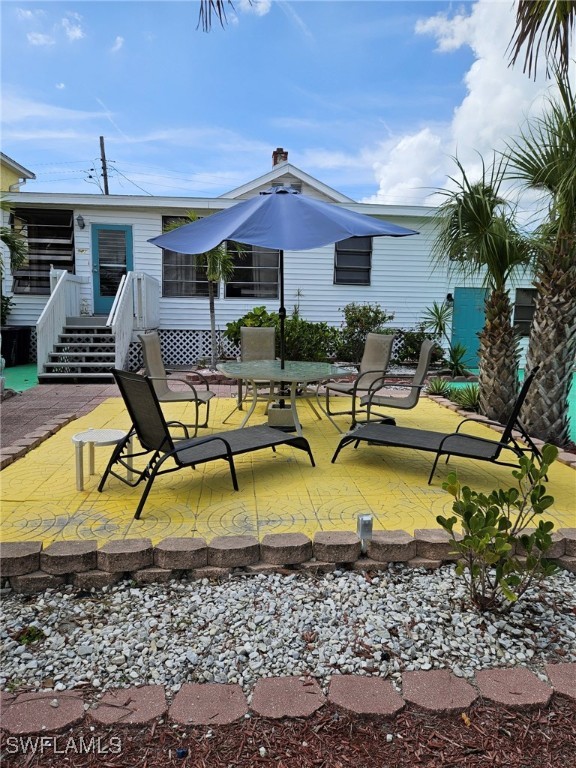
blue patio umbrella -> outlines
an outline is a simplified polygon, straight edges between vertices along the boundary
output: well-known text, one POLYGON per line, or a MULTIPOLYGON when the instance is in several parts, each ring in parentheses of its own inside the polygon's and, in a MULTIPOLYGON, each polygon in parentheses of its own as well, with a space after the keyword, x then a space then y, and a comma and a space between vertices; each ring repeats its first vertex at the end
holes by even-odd
POLYGON ((339 206, 312 198, 288 187, 273 187, 252 198, 240 202, 232 207, 188 224, 149 240, 153 244, 179 253, 190 254, 205 253, 227 240, 279 250, 280 256, 279 266, 280 308, 280 351, 281 367, 284 368, 284 324, 286 313, 284 302, 284 250, 305 250, 323 246, 356 236, 381 236, 400 237, 418 234, 418 232, 369 216, 353 212, 339 206))

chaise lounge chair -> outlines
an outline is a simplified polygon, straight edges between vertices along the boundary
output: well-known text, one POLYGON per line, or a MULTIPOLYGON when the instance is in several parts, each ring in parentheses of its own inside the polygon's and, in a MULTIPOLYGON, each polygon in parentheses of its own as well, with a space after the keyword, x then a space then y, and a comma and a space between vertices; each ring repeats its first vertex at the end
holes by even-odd
MULTIPOLYGON (((342 437, 332 459, 333 464, 342 448, 352 443, 357 447, 362 440, 373 445, 398 447, 437 453, 427 483, 431 483, 440 456, 457 456, 509 466, 518 467, 518 461, 511 463, 500 458, 505 451, 518 459, 525 454, 531 454, 533 458, 541 459, 540 452, 524 429, 519 420, 519 412, 538 369, 534 369, 531 374, 526 377, 511 414, 498 441, 461 433, 460 428, 467 422, 479 423, 473 419, 464 419, 458 426, 454 433, 443 433, 370 422, 351 431, 342 437), (520 438, 528 447, 519 444, 513 432, 520 433, 520 438)), ((496 422, 483 421, 482 424, 496 424, 496 422)))
POLYGON ((283 445, 287 445, 307 452, 311 462, 315 466, 314 460, 308 441, 303 437, 291 435, 267 426, 258 426, 215 433, 204 437, 173 439, 169 430, 170 426, 187 429, 179 422, 166 422, 152 383, 149 378, 138 374, 114 369, 113 374, 131 418, 133 426, 126 437, 115 447, 98 487, 101 492, 109 475, 116 477, 132 487, 147 481, 134 517, 138 520, 156 476, 219 459, 228 461, 234 490, 238 490, 238 486, 233 457, 240 454, 283 445), (133 467, 133 458, 149 456, 144 469, 138 470, 133 467), (130 441, 136 435, 144 450, 129 453, 130 441), (120 467, 127 471, 127 476, 117 473, 120 467), (137 477, 134 481, 130 480, 131 472, 137 477), (163 466, 167 460, 171 466, 163 466))

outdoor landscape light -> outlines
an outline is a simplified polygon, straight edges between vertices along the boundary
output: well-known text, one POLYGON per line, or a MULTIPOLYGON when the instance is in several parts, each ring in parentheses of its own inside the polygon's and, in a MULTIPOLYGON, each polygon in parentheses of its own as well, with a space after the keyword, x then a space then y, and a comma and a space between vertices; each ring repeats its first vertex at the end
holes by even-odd
POLYGON ((80 229, 84 229, 85 227, 85 221, 82 215, 78 215, 76 219, 77 224, 80 229))
POLYGON ((373 525, 373 516, 370 514, 359 514, 357 518, 357 533, 361 541, 361 551, 365 554, 367 550, 367 542, 372 539, 373 525))

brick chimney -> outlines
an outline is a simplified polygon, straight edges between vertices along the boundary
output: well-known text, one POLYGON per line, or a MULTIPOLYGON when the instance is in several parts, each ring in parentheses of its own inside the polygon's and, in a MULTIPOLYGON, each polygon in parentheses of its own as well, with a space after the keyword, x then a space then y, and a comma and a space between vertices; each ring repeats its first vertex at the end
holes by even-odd
POLYGON ((280 147, 273 151, 272 156, 273 163, 273 167, 283 162, 287 162, 288 158, 288 151, 287 151, 280 147))

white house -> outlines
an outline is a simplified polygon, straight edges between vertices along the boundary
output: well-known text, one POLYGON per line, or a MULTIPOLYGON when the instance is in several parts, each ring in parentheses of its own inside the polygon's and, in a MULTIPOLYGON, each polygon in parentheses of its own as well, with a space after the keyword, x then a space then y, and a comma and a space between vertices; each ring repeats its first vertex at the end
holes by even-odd
MULTIPOLYGON (((402 329, 418 326, 425 308, 450 296, 455 299, 455 315, 463 296, 467 307, 479 305, 474 311, 466 311, 455 336, 464 338, 468 334, 474 347, 474 333, 482 324, 482 289, 455 284, 443 269, 434 268, 431 256, 434 208, 423 206, 398 206, 357 203, 288 162, 288 153, 280 148, 274 151, 272 169, 253 180, 216 198, 49 193, 16 191, 5 194, 12 207, 10 222, 28 238, 30 258, 25 268, 4 275, 3 295, 14 295, 8 324, 36 328, 38 336, 38 362, 40 371, 68 316, 96 316, 116 334, 116 365, 126 365, 140 329, 158 327, 172 364, 190 362, 209 355, 209 319, 206 276, 195 265, 195 257, 164 251, 147 241, 163 232, 163 225, 173 217, 182 217, 192 210, 198 218, 229 207, 274 185, 295 186, 304 194, 418 231, 418 235, 402 238, 358 238, 314 250, 285 253, 285 301, 288 312, 297 304, 302 318, 340 326, 343 306, 351 302, 376 303, 395 317, 391 325, 402 329), (56 280, 65 270, 68 284, 67 308, 53 309, 56 280)), ((217 325, 221 329, 256 306, 264 305, 270 310, 278 310, 278 252, 248 247, 248 256, 239 261, 232 280, 220 286, 216 306, 217 325)), ((520 301, 531 296, 520 291, 520 301)))

